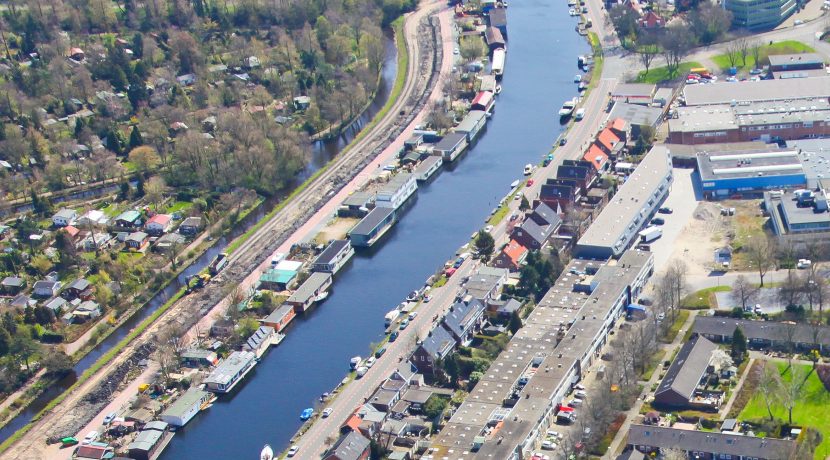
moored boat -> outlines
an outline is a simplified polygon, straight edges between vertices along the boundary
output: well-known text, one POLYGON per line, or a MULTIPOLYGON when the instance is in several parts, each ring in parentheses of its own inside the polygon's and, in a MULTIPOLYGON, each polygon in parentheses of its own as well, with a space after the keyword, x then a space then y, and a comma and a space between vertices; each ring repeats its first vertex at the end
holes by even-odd
POLYGON ((355 370, 363 359, 359 356, 356 356, 350 359, 350 369, 355 370))
POLYGON ((313 416, 314 412, 313 408, 307 408, 303 410, 301 414, 300 419, 304 421, 309 419, 313 416))
POLYGON ((558 112, 559 116, 564 118, 570 116, 573 112, 575 108, 577 103, 577 99, 575 98, 565 102, 562 107, 558 112))
POLYGON ((267 444, 266 443, 262 450, 260 456, 260 460, 273 460, 274 454, 272 448, 267 444))

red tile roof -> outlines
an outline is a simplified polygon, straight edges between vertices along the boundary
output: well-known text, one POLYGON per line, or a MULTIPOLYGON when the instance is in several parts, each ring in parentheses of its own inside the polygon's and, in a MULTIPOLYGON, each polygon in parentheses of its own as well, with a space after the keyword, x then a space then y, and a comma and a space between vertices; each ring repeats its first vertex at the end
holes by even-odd
POLYGON ((63 228, 63 229, 69 236, 73 238, 77 236, 80 232, 80 230, 79 229, 75 227, 70 225, 63 228))
POLYGON ((608 127, 609 128, 618 131, 626 131, 628 126, 628 124, 625 119, 619 118, 617 118, 609 122, 608 127))
POLYGON ((147 221, 146 224, 147 225, 154 223, 163 226, 165 226, 169 224, 172 218, 171 215, 165 214, 156 214, 147 221))
POLYGON ((584 154, 583 158, 587 161, 591 162, 597 170, 602 169, 609 157, 597 146, 592 144, 588 151, 584 154))
POLYGON ((609 151, 613 151, 614 147, 620 140, 610 129, 606 128, 601 131, 597 137, 597 142, 599 143, 609 151))
POLYGON ((511 239, 509 243, 505 247, 503 251, 511 260, 517 267, 524 256, 527 252, 527 248, 522 245, 516 241, 511 239))

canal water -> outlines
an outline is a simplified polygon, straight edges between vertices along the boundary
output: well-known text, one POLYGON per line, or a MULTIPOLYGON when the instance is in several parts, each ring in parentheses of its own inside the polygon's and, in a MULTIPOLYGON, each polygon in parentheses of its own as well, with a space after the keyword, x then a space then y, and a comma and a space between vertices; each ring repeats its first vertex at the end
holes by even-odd
POLYGON ((589 46, 573 31, 576 21, 568 16, 567 3, 542 0, 511 0, 508 15, 509 41, 505 75, 496 110, 482 139, 451 168, 440 173, 433 182, 419 189, 417 201, 374 252, 358 254, 339 276, 328 299, 304 316, 295 319, 282 343, 270 351, 231 395, 223 395, 210 409, 200 414, 176 434, 160 460, 255 459, 266 442, 282 451, 300 425, 299 415, 304 408, 314 406, 319 395, 334 388, 346 375, 351 356, 369 354, 369 344, 383 339, 383 316, 435 271, 484 224, 484 220, 509 189, 509 184, 521 176, 524 164, 539 162, 561 131, 557 114, 562 102, 575 96, 577 88, 573 81, 577 55, 589 52, 589 46))
MULTIPOLYGON (((276 205, 284 195, 270 199, 235 226, 228 237, 222 237, 179 276, 176 281, 153 297, 147 305, 90 352, 75 365, 72 373, 50 388, 0 430, 0 443, 25 425, 53 399, 74 383, 78 376, 115 345, 135 327, 159 308, 184 285, 186 277, 202 271, 233 239, 246 231, 276 205)), ((364 114, 339 136, 325 141, 318 141, 313 144, 309 164, 298 176, 295 186, 301 183, 338 154, 360 131, 385 104, 396 77, 397 49, 391 34, 386 35, 384 64, 377 95, 364 114)), ((91 191, 81 192, 71 195, 72 199, 97 196, 104 193, 114 193, 119 186, 111 186, 91 191)))

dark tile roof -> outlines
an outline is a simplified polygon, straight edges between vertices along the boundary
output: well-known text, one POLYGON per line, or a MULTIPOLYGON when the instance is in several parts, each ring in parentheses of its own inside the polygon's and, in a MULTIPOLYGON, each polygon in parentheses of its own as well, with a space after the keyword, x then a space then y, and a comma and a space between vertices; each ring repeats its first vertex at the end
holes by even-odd
POLYGON ((789 458, 795 446, 793 441, 745 436, 720 433, 677 429, 665 427, 650 426, 634 424, 629 428, 628 443, 634 445, 664 448, 675 448, 687 451, 707 452, 718 454, 766 459, 784 459, 789 458))
POLYGON ((453 305, 443 320, 443 324, 457 337, 461 337, 466 329, 468 329, 477 316, 481 315, 484 310, 483 304, 474 298, 467 303, 459 302, 453 305))
POLYGON ((332 262, 339 254, 344 248, 350 245, 350 242, 347 240, 334 240, 320 254, 314 261, 315 264, 328 264, 332 262))
POLYGON ((561 222, 561 218, 559 216, 554 210, 544 203, 539 203, 536 207, 530 217, 532 219, 541 226, 550 225, 555 228, 558 227, 561 222))
POLYGON ((666 392, 673 391, 687 399, 691 398, 697 386, 709 365, 712 352, 718 347, 703 336, 696 336, 683 345, 668 370, 663 380, 655 393, 655 398, 659 399, 660 395, 666 392))
POLYGON ((528 218, 521 225, 517 227, 517 230, 523 231, 541 245, 544 244, 554 231, 555 230, 554 226, 542 226, 538 224, 532 219, 528 218))
POLYGON ((693 326, 693 332, 700 334, 717 335, 731 337, 735 329, 739 324, 747 339, 778 341, 788 341, 791 337, 794 342, 812 344, 817 341, 821 345, 830 345, 830 327, 801 324, 790 324, 771 321, 761 321, 716 317, 698 317, 693 326))
POLYGON ((445 328, 439 325, 435 327, 423 341, 421 345, 421 348, 434 358, 442 358, 448 354, 455 346, 455 340, 445 328))
POLYGON ((354 431, 352 431, 340 437, 340 438, 326 455, 326 458, 334 457, 340 460, 356 460, 360 459, 362 454, 369 448, 370 441, 360 434, 354 431))

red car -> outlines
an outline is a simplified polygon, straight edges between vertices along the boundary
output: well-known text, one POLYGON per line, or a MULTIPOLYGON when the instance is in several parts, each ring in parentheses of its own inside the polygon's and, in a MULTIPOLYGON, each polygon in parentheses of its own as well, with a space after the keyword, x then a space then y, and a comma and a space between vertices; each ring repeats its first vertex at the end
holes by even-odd
POLYGON ((528 179, 527 184, 525 184, 529 187, 533 185, 534 184, 534 180, 532 179, 528 179))
POLYGON ((445 275, 448 277, 450 277, 455 273, 457 269, 455 268, 450 268, 445 271, 445 275))

